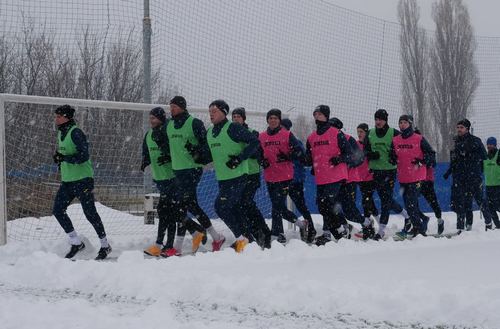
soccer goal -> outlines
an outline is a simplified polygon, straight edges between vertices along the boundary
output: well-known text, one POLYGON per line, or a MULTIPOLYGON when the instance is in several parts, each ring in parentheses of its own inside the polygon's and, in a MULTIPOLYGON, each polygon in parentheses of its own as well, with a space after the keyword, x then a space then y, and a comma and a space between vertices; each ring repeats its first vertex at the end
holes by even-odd
MULTIPOLYGON (((63 238, 65 234, 52 214, 53 199, 60 183, 58 168, 51 159, 57 148, 57 131, 54 121, 54 111, 57 106, 68 104, 76 108, 75 119, 87 136, 90 146, 90 155, 94 168, 96 205, 105 225, 108 235, 155 236, 156 229, 154 225, 144 225, 145 196, 156 192, 148 170, 144 173, 140 170, 142 145, 145 132, 149 127, 148 113, 154 106, 163 106, 168 114, 168 106, 159 104, 130 103, 4 94, 0 94, 0 173, 1 177, 0 200, 0 244, 5 244, 9 240, 47 240, 63 238)), ((217 217, 213 209, 213 203, 218 190, 213 171, 208 165, 198 188, 199 203, 211 218, 217 217)), ((95 234, 91 225, 87 221, 76 199, 67 212, 79 233, 91 235, 95 234)), ((247 112, 247 123, 260 132, 266 128, 265 113, 247 112)), ((266 217, 270 216, 270 206, 264 184, 257 194, 257 201, 266 217)), ((210 125, 207 108, 189 108, 190 113, 204 121, 207 129, 210 125)), ((224 225, 216 220, 216 225, 224 225)))

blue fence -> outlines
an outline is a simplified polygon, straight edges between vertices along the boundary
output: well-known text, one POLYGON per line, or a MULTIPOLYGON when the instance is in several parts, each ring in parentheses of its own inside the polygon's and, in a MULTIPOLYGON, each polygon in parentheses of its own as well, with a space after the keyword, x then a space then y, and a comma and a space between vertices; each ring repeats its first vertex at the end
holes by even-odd
MULTIPOLYGON (((218 190, 217 183, 214 172, 210 170, 205 172, 198 187, 198 193, 199 203, 211 218, 217 218, 213 206, 218 190)), ((443 211, 450 211, 451 178, 445 181, 443 175, 448 168, 449 163, 439 163, 435 169, 435 188, 439 202, 443 211)), ((33 169, 28 172, 11 170, 7 174, 8 177, 26 178, 43 177, 49 174, 54 174, 57 169, 54 165, 50 166, 43 166, 33 169)), ((306 202, 309 208, 312 213, 318 213, 317 207, 315 202, 316 188, 314 182, 314 177, 308 172, 306 176, 305 189, 306 202)), ((265 183, 262 180, 261 187, 257 192, 256 199, 257 203, 266 218, 270 218, 270 214, 271 207, 265 183)), ((420 207, 425 212, 431 212, 432 210, 423 198, 421 198, 420 207)), ((396 182, 394 197, 403 205, 402 198, 399 192, 399 184, 396 182)), ((102 178, 97 172, 96 185, 102 184, 107 180, 102 178)), ((379 207, 380 203, 377 195, 375 192, 375 201, 379 207)), ((358 190, 358 205, 361 210, 360 195, 358 190)))

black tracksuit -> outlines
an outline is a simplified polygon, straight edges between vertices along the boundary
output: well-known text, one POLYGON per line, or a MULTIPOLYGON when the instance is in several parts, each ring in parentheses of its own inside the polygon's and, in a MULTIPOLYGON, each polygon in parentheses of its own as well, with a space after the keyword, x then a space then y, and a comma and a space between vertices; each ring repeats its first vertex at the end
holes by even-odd
MULTIPOLYGON (((329 184, 317 185, 317 189, 316 202, 320 213, 323 217, 324 224, 323 227, 330 230, 336 238, 340 238, 337 235, 337 229, 341 227, 344 223, 343 217, 339 215, 340 209, 336 204, 338 201, 338 195, 342 186, 346 181, 340 181, 329 184)), ((352 152, 351 147, 345 136, 342 132, 339 132, 337 139, 338 145, 340 149, 340 161, 347 163, 352 152)), ((323 134, 332 126, 327 122, 316 121, 317 126, 316 131, 319 136, 323 134)), ((311 148, 309 141, 306 145, 306 149, 305 164, 311 166, 313 163, 311 148)))
MULTIPOLYGON (((69 217, 66 212, 67 208, 76 197, 79 200, 86 218, 94 228, 99 238, 103 239, 106 235, 102 221, 96 209, 93 191, 94 187, 94 179, 89 177, 73 182, 62 182, 55 198, 52 212, 63 229, 67 234, 75 230, 69 217)), ((74 155, 64 157, 64 161, 75 164, 85 163, 89 159, 88 142, 86 137, 81 129, 75 128, 68 137, 69 130, 75 125, 75 121, 71 120, 57 127, 61 134, 61 139, 71 138, 76 147, 77 153, 74 155)))
POLYGON ((464 229, 464 222, 468 211, 473 199, 474 199, 482 211, 486 225, 491 225, 492 218, 483 193, 483 179, 482 175, 483 169, 483 162, 486 158, 486 152, 484 146, 479 138, 468 133, 462 136, 456 136, 454 145, 453 156, 450 162, 451 172, 453 179, 452 193, 453 199, 453 207, 458 216, 457 223, 457 229, 464 229))

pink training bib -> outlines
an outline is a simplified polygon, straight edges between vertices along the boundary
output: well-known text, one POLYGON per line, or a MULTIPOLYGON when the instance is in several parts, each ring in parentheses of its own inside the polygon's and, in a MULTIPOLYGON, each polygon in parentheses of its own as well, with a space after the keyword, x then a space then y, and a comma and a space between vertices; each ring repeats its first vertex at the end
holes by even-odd
POLYGON ((347 180, 348 176, 347 170, 347 166, 344 162, 334 167, 330 162, 330 159, 341 154, 338 144, 338 134, 340 133, 338 129, 331 126, 324 134, 318 136, 317 132, 313 132, 308 138, 308 142, 310 146, 312 155, 313 166, 315 174, 316 185, 323 185, 338 182, 343 180, 347 180))
POLYGON ((423 152, 420 146, 422 136, 418 134, 414 134, 407 139, 403 139, 401 135, 399 135, 393 138, 393 143, 397 158, 398 163, 397 166, 398 180, 402 183, 413 183, 425 180, 427 171, 425 165, 416 165, 411 162, 417 159, 423 159, 423 152))
POLYGON ((269 161, 270 166, 264 170, 264 178, 266 182, 279 182, 293 179, 294 172, 293 169, 293 164, 291 161, 281 162, 277 162, 277 155, 281 152, 288 156, 291 153, 289 144, 290 132, 285 129, 281 129, 276 135, 269 135, 267 131, 259 133, 259 141, 264 153, 264 157, 269 161))

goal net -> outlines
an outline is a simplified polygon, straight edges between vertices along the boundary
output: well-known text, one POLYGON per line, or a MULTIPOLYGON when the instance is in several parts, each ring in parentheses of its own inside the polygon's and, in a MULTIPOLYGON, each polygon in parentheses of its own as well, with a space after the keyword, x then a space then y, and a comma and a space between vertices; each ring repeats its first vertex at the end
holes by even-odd
MULTIPOLYGON (((7 220, 7 239, 12 240, 37 240, 58 239, 66 235, 52 214, 53 201, 60 184, 58 169, 51 159, 57 148, 57 131, 54 121, 54 110, 58 105, 68 104, 76 108, 75 119, 87 136, 90 147, 90 155, 94 169, 96 206, 109 236, 120 235, 149 236, 153 237, 156 233, 156 225, 145 225, 144 214, 145 195, 157 192, 148 169, 145 174, 140 170, 142 146, 145 131, 149 128, 148 113, 151 108, 157 105, 15 95, 0 94, 0 108, 4 114, 5 134, 3 142, 5 153, 4 161, 6 194, 5 213, 7 220)), ((218 189, 213 170, 208 165, 197 190, 201 206, 212 219, 217 218, 213 206, 218 189)), ((81 234, 92 236, 96 233, 87 221, 76 198, 67 211, 77 231, 81 234)), ((262 130, 266 127, 265 115, 249 112, 246 120, 253 129, 262 130)), ((267 218, 270 216, 270 205, 263 184, 256 196, 257 203, 267 218)), ((189 108, 190 113, 204 121, 207 129, 210 125, 207 108, 189 108)), ((213 224, 221 230, 228 230, 220 220, 215 220, 213 224)), ((169 107, 163 106, 167 112, 169 107)))

